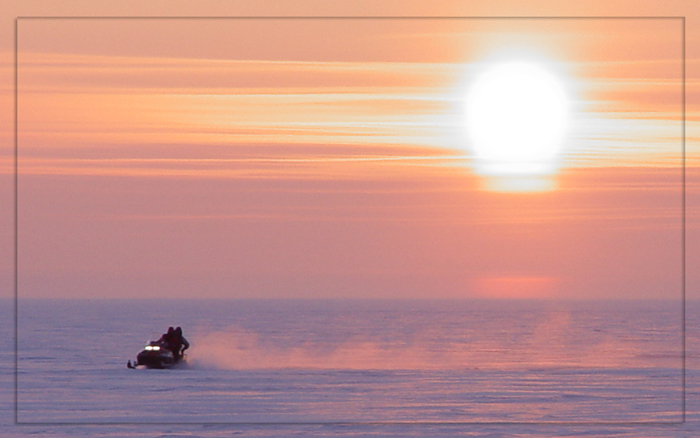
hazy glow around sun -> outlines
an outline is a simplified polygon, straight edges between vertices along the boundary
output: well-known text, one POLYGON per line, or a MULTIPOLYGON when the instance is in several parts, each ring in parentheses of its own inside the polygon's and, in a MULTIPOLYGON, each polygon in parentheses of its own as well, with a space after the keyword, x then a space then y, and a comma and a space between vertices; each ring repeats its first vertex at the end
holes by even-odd
POLYGON ((540 175, 552 173, 555 169, 568 117, 568 98, 560 79, 538 63, 519 61, 494 63, 475 78, 467 96, 467 128, 472 144, 478 171, 483 174, 496 175, 540 175))

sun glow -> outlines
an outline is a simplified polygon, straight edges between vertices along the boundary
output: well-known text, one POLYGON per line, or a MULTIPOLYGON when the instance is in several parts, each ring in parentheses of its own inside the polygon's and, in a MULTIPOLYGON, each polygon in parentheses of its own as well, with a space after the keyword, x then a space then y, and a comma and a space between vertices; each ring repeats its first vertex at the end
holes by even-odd
POLYGON ((472 143, 477 171, 484 175, 507 176, 534 176, 551 174, 555 171, 568 116, 568 99, 561 81, 555 76, 537 63, 516 61, 493 64, 477 76, 467 95, 467 130, 472 143))

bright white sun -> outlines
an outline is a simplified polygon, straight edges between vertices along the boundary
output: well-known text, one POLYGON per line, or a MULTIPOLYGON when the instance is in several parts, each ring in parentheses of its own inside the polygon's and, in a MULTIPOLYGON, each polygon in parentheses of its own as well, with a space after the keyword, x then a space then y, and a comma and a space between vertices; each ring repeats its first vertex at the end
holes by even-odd
POLYGON ((467 129, 472 141, 477 165, 480 172, 493 175, 541 175, 553 172, 555 167, 567 121, 568 99, 563 86, 557 77, 536 63, 522 62, 502 62, 489 67, 476 78, 467 96, 467 129))

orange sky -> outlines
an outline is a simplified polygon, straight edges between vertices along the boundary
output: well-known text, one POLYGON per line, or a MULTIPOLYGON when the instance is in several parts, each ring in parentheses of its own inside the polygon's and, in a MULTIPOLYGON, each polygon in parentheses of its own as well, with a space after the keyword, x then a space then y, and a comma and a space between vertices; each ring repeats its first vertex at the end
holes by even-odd
MULTIPOLYGON (((107 20, 29 19, 19 21, 19 263, 20 297, 308 297, 681 298, 681 204, 682 31, 680 19, 557 20, 471 19, 107 20), (478 67, 516 52, 548 61, 564 79, 574 107, 558 173, 548 176, 554 190, 541 192, 498 192, 474 171, 472 153, 464 128, 462 108, 466 91, 478 67)), ((688 165, 691 178, 700 161, 694 134, 698 121, 696 76, 690 76, 688 165)))

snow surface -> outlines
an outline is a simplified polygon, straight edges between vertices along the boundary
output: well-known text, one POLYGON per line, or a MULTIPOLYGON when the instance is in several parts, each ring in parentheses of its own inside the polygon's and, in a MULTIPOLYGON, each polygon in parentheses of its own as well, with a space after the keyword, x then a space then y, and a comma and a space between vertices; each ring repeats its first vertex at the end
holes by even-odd
POLYGON ((96 436, 217 437, 238 434, 245 436, 483 436, 554 437, 565 436, 676 437, 700 436, 699 399, 700 305, 688 303, 685 423, 683 413, 683 393, 681 304, 673 302, 553 303, 549 302, 247 301, 56 301, 20 301, 16 419, 15 398, 13 301, 2 301, 1 305, 0 394, 0 436, 96 436), (133 358, 153 332, 165 331, 169 325, 181 325, 192 345, 186 370, 128 370, 125 361, 133 358))

